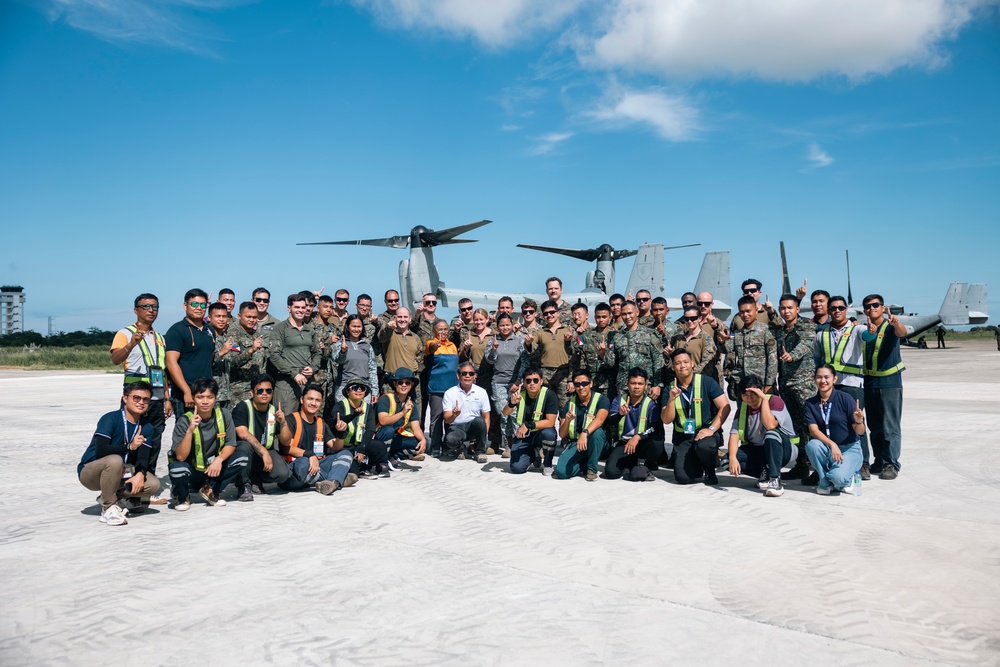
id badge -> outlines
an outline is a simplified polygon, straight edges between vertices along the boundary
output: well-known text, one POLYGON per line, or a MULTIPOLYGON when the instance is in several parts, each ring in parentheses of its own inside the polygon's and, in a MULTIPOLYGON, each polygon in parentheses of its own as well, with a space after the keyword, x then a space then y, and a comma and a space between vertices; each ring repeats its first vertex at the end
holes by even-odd
POLYGON ((163 369, 158 367, 152 367, 150 370, 150 383, 153 388, 164 388, 164 380, 163 369))
POLYGON ((324 454, 324 444, 322 440, 315 440, 313 447, 313 451, 318 457, 322 457, 324 454))
POLYGON ((130 465, 124 465, 122 472, 123 479, 128 479, 134 476, 134 466, 130 465))
POLYGON ((685 423, 685 427, 684 432, 686 434, 691 435, 695 434, 695 423, 694 419, 687 419, 685 423))

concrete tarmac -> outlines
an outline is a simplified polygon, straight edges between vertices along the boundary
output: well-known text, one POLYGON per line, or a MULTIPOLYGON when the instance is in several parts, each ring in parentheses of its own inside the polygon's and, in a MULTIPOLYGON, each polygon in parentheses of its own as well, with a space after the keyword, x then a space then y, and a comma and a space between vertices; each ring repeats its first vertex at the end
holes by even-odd
POLYGON ((749 477, 737 479, 721 472, 719 487, 675 485, 670 471, 660 471, 656 482, 552 480, 535 471, 512 477, 498 456, 483 466, 470 461, 413 463, 387 480, 364 480, 327 498, 314 492, 270 493, 253 501, 212 508, 197 500, 186 514, 160 506, 116 528, 99 523, 95 494, 81 487, 74 472, 99 416, 116 407, 121 388, 118 375, 0 372, 0 406, 5 441, 0 446, 0 665, 72 664, 507 665, 667 664, 1000 665, 1000 455, 994 441, 1000 428, 1000 355, 992 341, 949 342, 948 350, 905 350, 902 470, 898 480, 865 482, 862 495, 821 497, 793 480, 782 498, 764 498, 749 477))

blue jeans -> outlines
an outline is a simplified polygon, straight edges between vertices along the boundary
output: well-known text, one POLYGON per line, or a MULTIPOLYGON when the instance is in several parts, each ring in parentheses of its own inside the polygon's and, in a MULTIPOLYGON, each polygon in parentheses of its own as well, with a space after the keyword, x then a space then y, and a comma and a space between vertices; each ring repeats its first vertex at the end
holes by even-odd
POLYGON ((811 439, 806 445, 806 450, 808 457, 819 477, 819 488, 826 488, 834 487, 837 491, 850 486, 853 480, 854 473, 861 469, 862 462, 861 447, 857 442, 849 446, 840 446, 843 459, 842 463, 837 463, 833 461, 830 448, 824 443, 817 439, 811 439))
POLYGON ((546 465, 551 465, 551 456, 549 446, 553 447, 557 436, 554 428, 550 427, 529 433, 526 438, 516 440, 512 443, 511 456, 509 464, 509 473, 514 474, 523 474, 527 471, 532 461, 536 460, 536 449, 541 448, 546 450, 548 460, 546 465))
POLYGON ((583 470, 598 472, 598 463, 607 443, 604 428, 598 428, 587 440, 587 451, 578 451, 576 441, 569 443, 558 459, 553 476, 558 479, 568 479, 580 474, 583 470))
POLYGON ((310 457, 299 457, 294 459, 290 465, 293 478, 299 482, 299 487, 312 485, 323 480, 334 480, 342 485, 350 466, 352 455, 348 450, 342 450, 336 454, 326 456, 319 460, 319 471, 314 475, 309 475, 310 457), (346 466, 343 464, 346 457, 346 466))
POLYGON ((901 420, 903 396, 903 387, 887 388, 871 388, 865 387, 864 391, 870 437, 873 455, 873 471, 879 472, 887 465, 892 465, 898 470, 900 466, 899 459, 901 452, 901 420))

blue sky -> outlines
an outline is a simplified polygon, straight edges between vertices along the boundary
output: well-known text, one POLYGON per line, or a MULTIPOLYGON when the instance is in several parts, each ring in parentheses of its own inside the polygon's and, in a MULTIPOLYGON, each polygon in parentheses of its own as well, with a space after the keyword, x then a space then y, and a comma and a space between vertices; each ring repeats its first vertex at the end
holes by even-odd
MULTIPOLYGON (((59 329, 116 328, 130 322, 132 297, 143 290, 160 295, 164 323, 180 318, 184 290, 233 288, 241 299, 261 283, 277 298, 302 288, 367 291, 376 297, 397 283, 397 265, 406 252, 379 248, 297 247, 296 242, 403 235, 417 223, 439 229, 487 218, 495 222, 468 235, 481 243, 438 248, 436 261, 448 286, 536 292, 549 274, 562 275, 569 291, 583 287, 584 262, 515 248, 517 243, 589 248, 606 242, 623 249, 646 242, 704 245, 667 253, 667 293, 675 297, 693 285, 705 250, 731 250, 733 282, 755 275, 774 300, 780 290, 779 239, 787 243, 792 281, 845 292, 844 248, 851 249, 854 297, 876 290, 912 312, 936 313, 950 281, 989 282, 995 323, 1000 276, 994 256, 1000 236, 1000 17, 996 0, 801 0, 797 3, 657 0, 379 0, 276 2, 209 0, 25 0, 0 6, 0 218, 4 232, 0 282, 26 286, 27 327, 44 332, 50 314, 59 329)), ((618 266, 624 283, 632 262, 618 266)))

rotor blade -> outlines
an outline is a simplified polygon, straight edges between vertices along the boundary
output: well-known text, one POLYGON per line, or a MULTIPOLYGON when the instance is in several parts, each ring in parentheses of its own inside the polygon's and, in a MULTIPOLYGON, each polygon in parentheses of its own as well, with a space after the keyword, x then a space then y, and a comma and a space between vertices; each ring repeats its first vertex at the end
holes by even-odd
POLYGON ((465 240, 455 241, 454 238, 464 233, 493 222, 489 220, 481 220, 481 221, 437 231, 429 231, 421 234, 422 244, 428 246, 434 246, 458 242, 477 242, 474 240, 465 240))
POLYGON ((780 252, 782 268, 782 294, 791 294, 791 291, 789 277, 786 259, 785 249, 783 241, 780 241, 780 252))
POLYGON ((616 261, 622 259, 636 255, 638 253, 638 249, 634 250, 616 250, 612 252, 612 259, 616 261))
POLYGON ((519 247, 568 256, 586 261, 593 261, 599 258, 601 254, 600 249, 592 249, 586 250, 559 248, 521 244, 516 245, 519 247))
POLYGON ((690 247, 699 246, 703 244, 698 243, 694 243, 692 244, 691 244, 671 246, 664 247, 664 250, 676 249, 690 247))
POLYGON ((389 238, 325 242, 299 243, 295 245, 362 245, 388 247, 399 249, 405 249, 409 244, 409 236, 394 236, 389 238))

